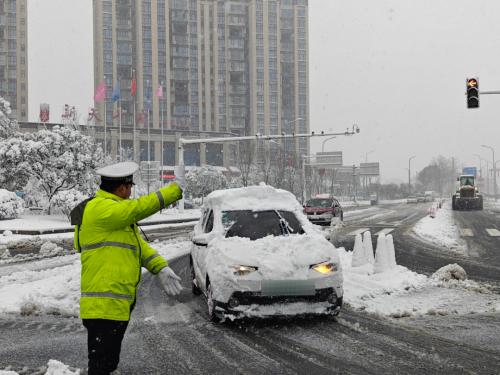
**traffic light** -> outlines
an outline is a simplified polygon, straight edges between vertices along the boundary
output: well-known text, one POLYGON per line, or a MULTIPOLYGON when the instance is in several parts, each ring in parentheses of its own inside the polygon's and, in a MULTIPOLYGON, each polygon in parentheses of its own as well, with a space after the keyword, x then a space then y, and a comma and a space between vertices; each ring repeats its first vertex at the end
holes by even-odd
POLYGON ((478 79, 476 78, 467 78, 466 81, 467 106, 467 108, 478 108, 479 106, 479 88, 478 79))

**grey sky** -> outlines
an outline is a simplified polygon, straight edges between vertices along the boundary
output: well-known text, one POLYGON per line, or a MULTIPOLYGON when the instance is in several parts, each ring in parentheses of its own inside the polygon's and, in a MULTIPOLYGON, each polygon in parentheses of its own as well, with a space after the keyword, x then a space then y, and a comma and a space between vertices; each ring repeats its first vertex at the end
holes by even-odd
MULTIPOLYGON (((364 161, 367 151, 369 161, 380 161, 383 181, 396 180, 407 181, 408 156, 417 155, 412 162, 412 171, 417 171, 429 163, 431 158, 439 154, 458 157, 466 165, 477 165, 476 152, 491 160, 491 152, 479 146, 486 143, 497 149, 500 158, 500 96, 482 96, 480 109, 466 110, 464 94, 466 76, 478 75, 481 90, 500 89, 500 25, 498 21, 500 2, 493 0, 376 0, 309 0, 310 21, 310 108, 311 131, 342 130, 356 122, 361 128, 361 134, 348 138, 342 137, 325 143, 325 151, 343 150, 345 165, 364 161)), ((92 102, 93 86, 91 0, 29 0, 29 84, 30 120, 38 118, 38 103, 50 102, 52 119, 59 118, 64 103, 75 104, 84 117, 92 102)), ((311 141, 312 152, 321 151, 321 138, 311 141)))

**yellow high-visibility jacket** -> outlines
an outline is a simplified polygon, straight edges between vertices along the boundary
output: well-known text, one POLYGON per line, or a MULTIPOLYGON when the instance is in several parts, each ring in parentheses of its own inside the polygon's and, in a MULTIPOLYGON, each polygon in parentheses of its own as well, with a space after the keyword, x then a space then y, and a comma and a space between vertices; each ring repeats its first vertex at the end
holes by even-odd
POLYGON ((175 184, 171 184, 154 193, 135 199, 124 199, 103 190, 98 190, 95 197, 86 203, 80 225, 75 226, 74 246, 77 251, 81 252, 81 260, 82 266, 81 281, 80 316, 83 319, 106 319, 124 321, 129 321, 132 307, 136 299, 136 292, 141 276, 141 266, 156 274, 167 265, 167 261, 162 257, 141 237, 137 222, 159 211, 182 197, 182 190, 175 184))

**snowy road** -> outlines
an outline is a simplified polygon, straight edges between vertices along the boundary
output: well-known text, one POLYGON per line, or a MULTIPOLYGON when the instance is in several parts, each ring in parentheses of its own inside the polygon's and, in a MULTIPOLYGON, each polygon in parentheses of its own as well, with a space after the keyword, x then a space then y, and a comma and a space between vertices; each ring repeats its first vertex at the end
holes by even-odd
POLYGON ((398 263, 416 272, 427 274, 431 274, 441 267, 451 263, 458 263, 467 270, 468 275, 471 279, 492 284, 500 291, 500 242, 500 237, 492 235, 486 230, 500 228, 500 213, 489 209, 487 202, 484 211, 452 211, 451 215, 459 230, 470 229, 460 232, 462 239, 466 245, 464 251, 452 251, 432 241, 425 242, 415 236, 411 229, 417 221, 428 215, 430 203, 422 204, 401 204, 380 206, 378 211, 360 211, 352 218, 348 216, 345 222, 346 226, 341 230, 334 242, 336 246, 343 246, 349 249, 353 247, 354 233, 370 230, 374 235, 381 231, 393 234, 398 263))
MULTIPOLYGON (((444 374, 468 373, 475 374, 496 374, 500 365, 500 317, 499 313, 451 314, 443 316, 436 314, 418 314, 396 319, 363 311, 359 306, 346 306, 338 319, 319 317, 308 318, 255 320, 219 325, 208 322, 205 298, 190 293, 189 266, 187 255, 171 263, 173 268, 183 279, 184 291, 176 298, 167 297, 154 277, 146 274, 141 285, 138 303, 124 341, 120 369, 123 374, 329 374, 333 373, 364 374, 396 373, 401 374, 437 373, 444 374)), ((398 263, 428 275, 444 264, 459 262, 474 279, 495 282, 499 277, 496 238, 476 236, 466 240, 469 247, 473 243, 477 252, 459 253, 440 248, 434 244, 423 242, 411 233, 411 227, 427 213, 428 204, 409 205, 401 204, 354 210, 346 216, 346 224, 334 241, 352 249, 353 233, 368 229, 374 234, 380 231, 394 234, 398 263)), ((35 373, 53 357, 75 368, 86 368, 86 334, 79 319, 56 315, 22 316, 9 314, 0 316, 0 370, 8 367, 21 373, 35 373)), ((473 233, 480 233, 480 227, 496 223, 496 214, 486 210, 482 212, 460 212, 455 215, 460 227, 472 224, 473 233)), ((20 267, 29 267, 34 271, 75 267, 70 256, 3 267, 4 273, 14 272, 20 267)), ((428 302, 430 297, 424 289, 401 298, 416 298, 428 302)), ((183 251, 183 242, 167 246, 183 251)), ((453 289, 441 288, 438 297, 444 293, 455 293, 453 289)), ((380 301, 397 301, 389 298, 377 297, 380 301)))
MULTIPOLYGON (((189 265, 187 256, 172 263, 176 272, 183 277, 184 292, 176 298, 167 298, 155 278, 146 274, 141 286, 139 300, 124 341, 120 369, 125 374, 329 374, 334 373, 357 374, 378 374, 385 373, 414 374, 429 373, 452 374, 460 373, 493 374, 500 368, 500 338, 493 329, 500 326, 500 316, 483 314, 446 317, 426 317, 402 319, 389 319, 346 308, 338 319, 320 317, 283 320, 250 321, 219 325, 208 322, 204 297, 192 295, 189 288, 189 265)), ((9 365, 18 370, 26 367, 33 372, 50 358, 57 358, 74 367, 85 368, 85 334, 79 320, 46 316, 39 317, 0 318, 0 336, 5 344, 0 347, 1 368, 9 365)))

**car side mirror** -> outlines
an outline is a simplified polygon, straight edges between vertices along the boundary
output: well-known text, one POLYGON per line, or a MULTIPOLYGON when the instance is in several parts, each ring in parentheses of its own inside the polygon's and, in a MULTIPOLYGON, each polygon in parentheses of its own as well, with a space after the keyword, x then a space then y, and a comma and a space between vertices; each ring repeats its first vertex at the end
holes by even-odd
POLYGON ((206 235, 202 234, 202 235, 193 236, 192 239, 193 244, 197 246, 208 246, 209 239, 206 235))

